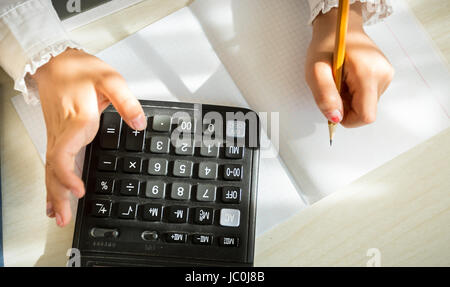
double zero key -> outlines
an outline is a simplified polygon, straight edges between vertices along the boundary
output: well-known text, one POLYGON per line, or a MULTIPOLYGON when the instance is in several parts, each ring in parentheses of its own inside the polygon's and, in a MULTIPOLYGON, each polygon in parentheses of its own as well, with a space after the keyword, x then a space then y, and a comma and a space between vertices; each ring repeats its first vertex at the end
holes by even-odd
POLYGON ((223 178, 226 180, 234 181, 238 181, 242 179, 243 175, 243 169, 242 165, 238 164, 225 164, 223 168, 223 178))

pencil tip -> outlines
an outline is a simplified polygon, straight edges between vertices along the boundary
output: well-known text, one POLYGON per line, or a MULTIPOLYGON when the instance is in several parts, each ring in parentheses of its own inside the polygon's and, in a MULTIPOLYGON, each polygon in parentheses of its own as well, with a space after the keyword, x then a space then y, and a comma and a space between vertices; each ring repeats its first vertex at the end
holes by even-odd
POLYGON ((332 139, 330 139, 330 148, 332 145, 332 139))

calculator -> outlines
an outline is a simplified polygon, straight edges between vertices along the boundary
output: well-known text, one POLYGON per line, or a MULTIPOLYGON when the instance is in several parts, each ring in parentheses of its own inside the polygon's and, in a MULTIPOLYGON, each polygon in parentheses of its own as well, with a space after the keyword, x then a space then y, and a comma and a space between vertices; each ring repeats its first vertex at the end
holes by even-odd
POLYGON ((73 245, 80 253, 80 266, 252 266, 254 255, 257 189, 260 145, 260 122, 256 113, 246 108, 174 102, 140 101, 148 121, 147 129, 140 132, 129 127, 111 105, 102 113, 99 130, 95 138, 86 148, 83 172, 86 194, 78 203, 73 245))

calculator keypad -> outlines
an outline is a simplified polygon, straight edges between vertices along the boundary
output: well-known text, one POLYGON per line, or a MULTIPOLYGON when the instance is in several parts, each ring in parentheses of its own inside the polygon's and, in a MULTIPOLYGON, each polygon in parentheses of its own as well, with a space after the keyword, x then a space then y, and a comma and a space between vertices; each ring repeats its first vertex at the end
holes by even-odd
MULTIPOLYGON (((253 228, 250 207, 251 194, 253 149, 248 147, 234 144, 228 145, 211 141, 201 143, 195 137, 196 130, 209 137, 217 135, 217 130, 226 130, 226 136, 245 137, 245 125, 225 122, 223 127, 217 128, 217 123, 208 123, 197 126, 197 119, 186 117, 176 117, 165 109, 157 108, 144 108, 148 118, 148 128, 144 131, 136 131, 127 126, 116 112, 107 110, 102 116, 101 126, 98 135, 92 144, 93 156, 87 163, 90 167, 87 177, 87 190, 80 234, 80 248, 92 252, 98 251, 125 254, 140 254, 153 249, 153 256, 162 256, 191 258, 237 262, 247 262, 247 245, 251 239, 249 229, 253 228), (171 134, 175 130, 186 134, 174 144, 171 134)), ((192 110, 186 108, 185 112, 192 115, 192 110)))

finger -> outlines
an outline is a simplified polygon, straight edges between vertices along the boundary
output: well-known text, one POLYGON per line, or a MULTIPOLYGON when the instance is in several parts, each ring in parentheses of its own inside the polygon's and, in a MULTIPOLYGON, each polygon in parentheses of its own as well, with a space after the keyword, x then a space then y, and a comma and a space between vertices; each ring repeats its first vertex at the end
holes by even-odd
POLYGON ((126 83, 124 79, 119 75, 114 74, 110 76, 106 76, 103 80, 99 82, 97 89, 107 97, 108 97, 111 102, 127 124, 131 127, 136 130, 142 130, 146 128, 147 124, 146 118, 142 108, 138 100, 133 96, 126 83))
POLYGON ((49 197, 47 193, 46 209, 46 215, 51 218, 54 218, 55 217, 55 213, 54 211, 52 202, 49 197))
POLYGON ((377 104, 379 96, 378 84, 374 79, 368 78, 361 78, 356 81, 358 83, 356 88, 352 89, 353 94, 348 103, 349 108, 346 112, 343 120, 342 125, 349 128, 358 127, 369 124, 374 122, 376 118, 377 108, 377 104))
POLYGON ((51 218, 55 218, 58 226, 63 227, 69 223, 72 217, 70 205, 70 191, 66 187, 61 184, 51 170, 47 170, 46 173, 47 200, 47 215, 51 218))
POLYGON ((307 73, 306 79, 310 87, 317 105, 326 118, 331 122, 338 123, 343 119, 343 105, 342 100, 338 92, 334 81, 330 62, 320 62, 322 61, 313 63, 311 69, 307 73))

